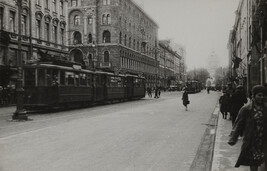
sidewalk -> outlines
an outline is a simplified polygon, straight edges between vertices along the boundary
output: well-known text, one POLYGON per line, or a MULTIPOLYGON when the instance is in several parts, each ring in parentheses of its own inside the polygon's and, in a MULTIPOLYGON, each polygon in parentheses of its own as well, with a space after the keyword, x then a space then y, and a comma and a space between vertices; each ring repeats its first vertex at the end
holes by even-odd
MULTIPOLYGON (((218 122, 216 134, 213 156, 212 169, 210 170, 215 171, 249 171, 249 167, 240 166, 239 168, 235 168, 234 166, 238 158, 240 152, 241 144, 242 146, 242 141, 243 140, 239 139, 236 145, 232 146, 228 145, 229 136, 232 127, 231 120, 228 119, 226 120, 222 118, 222 115, 219 111, 218 116, 218 122)), ((229 118, 229 114, 227 117, 229 118)))

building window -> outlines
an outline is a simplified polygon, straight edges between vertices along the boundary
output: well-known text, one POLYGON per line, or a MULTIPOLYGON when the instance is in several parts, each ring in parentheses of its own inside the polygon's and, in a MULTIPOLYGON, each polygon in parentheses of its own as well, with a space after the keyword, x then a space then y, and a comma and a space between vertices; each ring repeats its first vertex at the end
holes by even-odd
POLYGON ((129 46, 131 49, 131 37, 129 37, 129 46))
POLYGON ((88 37, 88 43, 92 43, 92 34, 89 34, 88 37))
POLYGON ((88 24, 91 25, 93 21, 92 16, 89 16, 88 19, 88 24))
POLYGON ((110 5, 110 0, 103 0, 103 5, 110 5))
POLYGON ((3 27, 3 9, 4 8, 0 7, 0 29, 4 28, 3 27))
POLYGON ((50 24, 49 23, 45 23, 45 31, 46 37, 46 41, 47 41, 51 40, 49 39, 50 33, 50 24))
POLYGON ((122 44, 122 33, 120 31, 119 39, 119 43, 122 44))
POLYGON ((63 46, 64 44, 64 40, 65 42, 64 35, 64 29, 62 28, 60 29, 61 33, 60 38, 61 36, 61 42, 63 46))
POLYGON ((111 36, 110 32, 106 30, 106 31, 103 32, 103 43, 110 43, 111 41, 111 36))
POLYGON ((52 8, 54 12, 58 11, 56 9, 56 0, 52 0, 52 8))
POLYGON ((107 20, 106 14, 103 14, 102 17, 102 24, 106 24, 106 20, 107 20))
POLYGON ((23 15, 22 14, 21 23, 22 35, 26 35, 27 25, 27 16, 23 15))
POLYGON ((71 0, 71 6, 77 6, 78 5, 77 0, 71 0))
POLYGON ((40 7, 40 0, 36 0, 36 5, 39 5, 40 7))
POLYGON ((107 14, 107 18, 105 19, 107 19, 106 23, 109 24, 111 24, 111 18, 110 14, 107 14))
POLYGON ((125 35, 124 38, 124 45, 127 46, 127 35, 125 35))
POLYGON ((74 25, 80 25, 80 16, 79 15, 75 15, 74 18, 74 25))
POLYGON ((63 0, 60 0, 59 4, 60 2, 60 15, 63 15, 64 11, 64 5, 63 0))
POLYGON ((15 32, 15 12, 11 11, 10 12, 9 25, 9 29, 11 32, 15 32))
POLYGON ((57 34, 58 36, 57 31, 57 26, 54 25, 53 28, 53 30, 54 42, 57 43, 57 34))
POLYGON ((104 53, 104 62, 109 62, 109 53, 110 52, 106 51, 104 53))
POLYGON ((49 0, 45 0, 45 8, 49 9, 49 0))
POLYGON ((73 44, 81 44, 82 42, 82 36, 80 32, 76 31, 75 31, 73 35, 73 44))
POLYGON ((37 19, 36 22, 36 37, 39 39, 41 39, 41 21, 37 19))

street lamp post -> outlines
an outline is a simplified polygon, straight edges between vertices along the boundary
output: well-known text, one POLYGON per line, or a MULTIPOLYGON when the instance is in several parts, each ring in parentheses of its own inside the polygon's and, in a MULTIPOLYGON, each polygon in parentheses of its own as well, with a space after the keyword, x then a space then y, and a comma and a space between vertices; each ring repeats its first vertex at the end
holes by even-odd
POLYGON ((24 90, 22 86, 22 78, 23 80, 22 73, 22 63, 21 46, 21 16, 22 4, 22 0, 17 0, 18 10, 18 76, 16 86, 16 91, 17 101, 16 110, 13 114, 12 119, 15 120, 28 120, 28 117, 25 110, 24 111, 23 104, 24 90))

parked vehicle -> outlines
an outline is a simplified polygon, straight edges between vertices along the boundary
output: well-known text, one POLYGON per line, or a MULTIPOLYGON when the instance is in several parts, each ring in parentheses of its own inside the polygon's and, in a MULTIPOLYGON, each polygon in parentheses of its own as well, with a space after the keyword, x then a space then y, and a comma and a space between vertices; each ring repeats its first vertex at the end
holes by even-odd
POLYGON ((24 102, 24 107, 27 109, 37 108, 42 109, 48 109, 56 107, 67 107, 74 104, 83 105, 89 105, 95 103, 107 101, 137 99, 145 97, 145 78, 134 75, 123 75, 107 72, 86 70, 77 65, 72 66, 74 67, 56 65, 52 64, 43 63, 24 66, 23 73, 23 83, 25 91, 24 102))

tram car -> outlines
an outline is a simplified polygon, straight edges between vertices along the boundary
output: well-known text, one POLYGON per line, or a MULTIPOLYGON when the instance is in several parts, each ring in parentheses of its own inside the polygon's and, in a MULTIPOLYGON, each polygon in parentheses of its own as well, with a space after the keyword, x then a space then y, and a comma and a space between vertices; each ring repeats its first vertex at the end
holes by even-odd
POLYGON ((84 106, 101 102, 117 100, 124 100, 139 99, 145 97, 145 78, 134 75, 123 75, 111 73, 110 72, 94 71, 83 69, 79 65, 75 65, 72 67, 43 63, 39 64, 29 65, 23 67, 23 84, 25 92, 24 101, 24 109, 50 109, 56 107, 67 107, 75 104, 84 106))
POLYGON ((188 93, 197 93, 201 91, 202 90, 202 86, 201 82, 193 80, 191 81, 187 81, 186 84, 187 89, 188 93))

